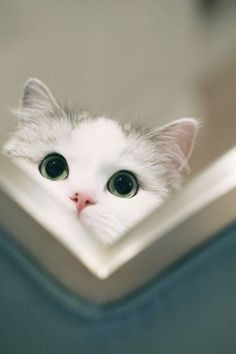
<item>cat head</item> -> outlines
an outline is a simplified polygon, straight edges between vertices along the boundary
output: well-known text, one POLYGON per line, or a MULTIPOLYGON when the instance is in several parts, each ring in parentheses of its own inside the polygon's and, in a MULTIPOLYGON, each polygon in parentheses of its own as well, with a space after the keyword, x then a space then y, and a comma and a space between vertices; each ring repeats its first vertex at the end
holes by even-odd
POLYGON ((87 112, 72 111, 65 108, 57 102, 47 87, 40 80, 32 78, 25 83, 20 110, 17 111, 18 121, 18 127, 4 147, 5 153, 13 158, 41 184, 45 186, 52 194, 62 202, 86 224, 100 240, 106 243, 112 243, 117 239, 131 226, 160 204, 166 199, 170 192, 179 187, 181 180, 193 147, 197 131, 197 121, 191 118, 183 118, 159 128, 145 129, 138 129, 127 125, 123 126, 118 122, 105 117, 90 117, 87 112))

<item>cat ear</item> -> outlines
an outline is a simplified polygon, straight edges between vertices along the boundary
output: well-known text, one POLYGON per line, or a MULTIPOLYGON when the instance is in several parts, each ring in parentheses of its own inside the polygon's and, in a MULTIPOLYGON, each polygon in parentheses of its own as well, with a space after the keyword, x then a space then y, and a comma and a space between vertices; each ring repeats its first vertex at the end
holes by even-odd
POLYGON ((199 125, 198 120, 191 118, 181 118, 170 123, 156 130, 157 138, 158 142, 158 146, 162 151, 170 164, 179 172, 185 167, 188 161, 192 151, 195 141, 199 125))
POLYGON ((36 78, 29 78, 24 85, 23 93, 21 103, 21 109, 20 109, 22 114, 29 112, 30 114, 35 113, 42 113, 52 111, 59 106, 49 89, 45 84, 36 78))

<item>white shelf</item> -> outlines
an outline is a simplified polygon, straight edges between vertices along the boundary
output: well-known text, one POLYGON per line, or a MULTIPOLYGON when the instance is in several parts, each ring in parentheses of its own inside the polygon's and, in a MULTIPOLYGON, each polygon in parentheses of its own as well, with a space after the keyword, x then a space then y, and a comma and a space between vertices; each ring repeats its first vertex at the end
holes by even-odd
POLYGON ((182 190, 171 198, 162 206, 149 215, 125 235, 116 243, 110 246, 106 246, 95 239, 69 210, 60 205, 16 165, 4 156, 0 156, 0 225, 39 260, 43 267, 69 289, 85 298, 100 303, 104 303, 128 294, 154 276, 159 274, 176 261, 208 239, 216 232, 236 220, 236 147, 193 180, 182 190))

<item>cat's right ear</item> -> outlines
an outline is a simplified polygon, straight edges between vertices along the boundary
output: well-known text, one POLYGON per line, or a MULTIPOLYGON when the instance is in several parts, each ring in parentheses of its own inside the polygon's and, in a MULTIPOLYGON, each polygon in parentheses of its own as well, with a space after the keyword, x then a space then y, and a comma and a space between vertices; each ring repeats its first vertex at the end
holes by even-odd
POLYGON ((32 115, 33 114, 41 114, 51 112, 60 107, 59 106, 48 87, 42 82, 36 78, 30 78, 25 82, 23 90, 23 95, 22 95, 20 111, 21 112, 17 112, 24 117, 28 114, 32 115))

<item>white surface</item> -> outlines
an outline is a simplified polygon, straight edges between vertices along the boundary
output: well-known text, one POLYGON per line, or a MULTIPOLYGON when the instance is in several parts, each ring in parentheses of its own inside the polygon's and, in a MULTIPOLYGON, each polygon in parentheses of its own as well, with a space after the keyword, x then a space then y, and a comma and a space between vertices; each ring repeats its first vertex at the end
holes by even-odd
POLYGON ((207 240, 212 234, 229 223, 236 219, 236 148, 234 148, 207 170, 197 177, 183 190, 129 231, 122 239, 112 246, 106 247, 100 243, 80 224, 76 218, 51 198, 25 174, 4 157, 0 157, 0 201, 0 224, 39 259, 41 263, 65 285, 83 296, 99 302, 105 302, 124 295, 133 290, 154 275, 159 273, 202 242, 207 240))

